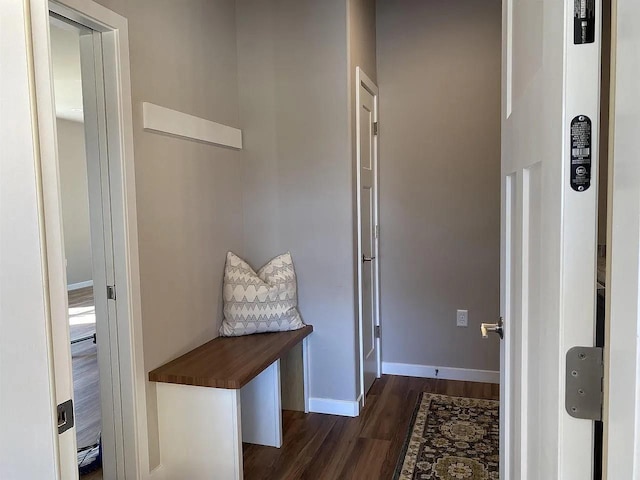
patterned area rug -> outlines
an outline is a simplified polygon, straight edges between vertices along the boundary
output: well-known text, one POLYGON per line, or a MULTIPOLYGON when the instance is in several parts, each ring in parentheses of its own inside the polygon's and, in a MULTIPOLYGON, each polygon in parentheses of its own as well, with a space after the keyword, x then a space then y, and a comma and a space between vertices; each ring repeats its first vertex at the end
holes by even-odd
POLYGON ((423 393, 420 397, 412 420, 411 427, 396 469, 394 480, 499 480, 499 401, 484 400, 423 393))

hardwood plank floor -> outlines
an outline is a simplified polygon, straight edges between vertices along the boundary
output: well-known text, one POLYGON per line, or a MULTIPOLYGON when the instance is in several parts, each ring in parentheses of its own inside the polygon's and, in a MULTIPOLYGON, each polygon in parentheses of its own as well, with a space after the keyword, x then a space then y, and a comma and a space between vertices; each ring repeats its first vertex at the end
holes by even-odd
POLYGON ((499 399, 499 385, 384 375, 374 383, 367 398, 367 404, 359 417, 355 418, 287 411, 283 412, 284 441, 281 449, 248 444, 244 444, 244 480, 346 480, 361 479, 365 480, 391 479, 406 436, 419 393, 428 392, 456 396, 490 399, 499 399))
MULTIPOLYGON (((79 448, 95 444, 101 431, 101 420, 99 382, 99 374, 97 360, 97 347, 93 340, 85 340, 71 345, 72 366, 74 389, 74 409, 77 443, 79 448)), ((95 310, 92 286, 69 292, 69 308, 70 336, 71 340, 95 334, 95 310)), ((102 480, 102 473, 101 469, 88 475, 82 476, 83 480, 102 480)))
POLYGON ((100 469, 94 472, 88 473, 90 474, 82 475, 80 478, 83 480, 103 480, 103 477, 102 470, 100 467, 100 469))

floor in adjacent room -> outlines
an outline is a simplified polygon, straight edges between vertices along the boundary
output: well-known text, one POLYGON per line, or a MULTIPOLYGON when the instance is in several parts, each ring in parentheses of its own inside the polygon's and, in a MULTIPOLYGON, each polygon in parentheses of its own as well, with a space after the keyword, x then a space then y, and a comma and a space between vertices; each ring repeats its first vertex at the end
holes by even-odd
MULTIPOLYGON (((96 330, 95 305, 92 286, 69 292, 69 313, 70 335, 71 341, 85 339, 71 345, 72 364, 74 388, 74 407, 77 442, 79 449, 96 443, 101 430, 101 422, 99 380, 99 375, 97 359, 97 347, 92 338, 96 330)), ((103 478, 100 470, 87 475, 83 475, 82 480, 99 480, 103 478)))
POLYGON ((254 445, 244 444, 244 480, 297 480, 301 479, 318 480, 358 479, 369 480, 391 480, 409 428, 409 424, 420 392, 427 392, 455 396, 489 399, 499 399, 499 385, 456 381, 416 378, 384 375, 374 383, 367 397, 367 404, 359 417, 355 418, 287 411, 283 411, 283 423, 284 441, 281 449, 254 445))

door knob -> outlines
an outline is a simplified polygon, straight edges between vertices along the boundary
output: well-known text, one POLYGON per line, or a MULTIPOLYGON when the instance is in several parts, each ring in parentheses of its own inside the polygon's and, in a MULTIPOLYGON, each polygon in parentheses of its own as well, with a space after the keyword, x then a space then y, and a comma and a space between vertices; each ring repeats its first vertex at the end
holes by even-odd
POLYGON ((362 262, 370 262, 376 258, 375 256, 369 257, 368 257, 363 254, 362 257, 362 262))
POLYGON ((493 324, 487 323, 482 323, 481 328, 482 338, 488 338, 488 333, 496 333, 502 339, 504 338, 503 325, 503 321, 502 316, 498 322, 493 324))

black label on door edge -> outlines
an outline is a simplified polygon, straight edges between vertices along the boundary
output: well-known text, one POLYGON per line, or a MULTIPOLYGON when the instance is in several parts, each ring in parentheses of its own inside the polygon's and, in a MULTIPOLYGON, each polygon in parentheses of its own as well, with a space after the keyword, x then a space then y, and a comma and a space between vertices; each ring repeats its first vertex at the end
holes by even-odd
POLYGON ((581 115, 575 117, 571 123, 571 160, 570 181, 572 189, 578 192, 586 191, 590 186, 591 182, 592 150, 592 123, 588 116, 581 115))
POLYGON ((595 39, 595 0, 574 0, 574 44, 585 44, 594 43, 595 39))

